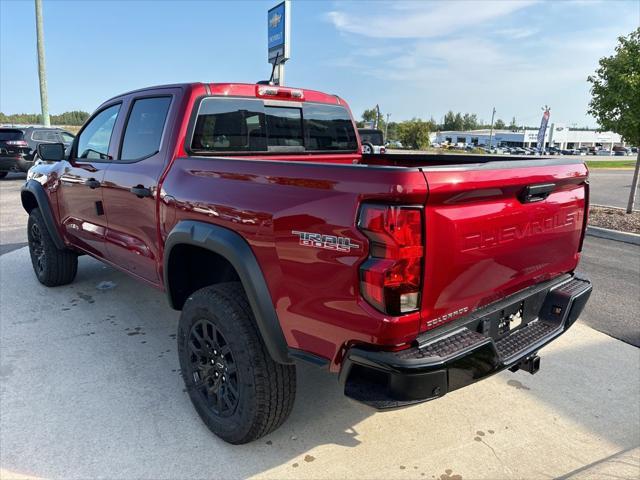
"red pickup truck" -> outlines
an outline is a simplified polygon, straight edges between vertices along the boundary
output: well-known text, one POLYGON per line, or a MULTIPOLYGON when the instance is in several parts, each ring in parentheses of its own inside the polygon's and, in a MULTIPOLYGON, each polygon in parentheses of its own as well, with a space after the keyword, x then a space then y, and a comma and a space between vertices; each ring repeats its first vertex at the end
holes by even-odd
POLYGON ((535 373, 539 366, 538 350, 568 329, 579 316, 592 290, 589 280, 575 276, 585 231, 588 197, 588 172, 582 160, 468 155, 363 155, 350 109, 341 97, 308 90, 265 85, 197 83, 154 87, 123 94, 104 103, 83 126, 66 157, 63 144, 39 145, 40 163, 31 169, 22 192, 22 204, 29 213, 28 235, 31 258, 37 279, 46 286, 66 285, 76 276, 78 255, 88 254, 166 292, 170 305, 181 312, 177 336, 181 372, 194 407, 211 431, 230 443, 246 443, 279 427, 292 410, 296 386, 295 360, 305 360, 337 374, 347 397, 379 409, 395 408, 434 399, 507 368, 535 373))

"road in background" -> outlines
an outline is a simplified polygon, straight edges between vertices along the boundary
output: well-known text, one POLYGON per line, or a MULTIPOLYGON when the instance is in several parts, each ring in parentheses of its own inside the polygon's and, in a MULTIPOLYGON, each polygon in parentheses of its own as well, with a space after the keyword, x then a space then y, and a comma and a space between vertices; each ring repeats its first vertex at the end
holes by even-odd
MULTIPOLYGON (((634 172, 633 169, 590 169, 590 182, 591 186, 590 193, 590 200, 592 204, 605 205, 626 208, 634 172)), ((640 210, 640 197, 636 191, 636 201, 635 208, 640 210)))
POLYGON ((613 337, 634 345, 640 348, 640 247, 636 245, 594 237, 586 236, 579 271, 584 273, 593 281, 593 292, 589 301, 580 319, 590 326, 613 337))

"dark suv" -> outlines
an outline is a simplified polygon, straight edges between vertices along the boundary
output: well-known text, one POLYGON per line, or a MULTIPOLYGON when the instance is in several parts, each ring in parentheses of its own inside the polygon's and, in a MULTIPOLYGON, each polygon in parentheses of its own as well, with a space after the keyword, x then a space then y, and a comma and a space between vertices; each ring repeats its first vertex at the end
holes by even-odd
POLYGON ((28 127, 0 127, 0 178, 4 178, 10 171, 16 171, 27 172, 37 158, 36 150, 39 143, 63 143, 67 149, 73 141, 74 135, 67 131, 59 128, 37 127, 30 126, 28 127))

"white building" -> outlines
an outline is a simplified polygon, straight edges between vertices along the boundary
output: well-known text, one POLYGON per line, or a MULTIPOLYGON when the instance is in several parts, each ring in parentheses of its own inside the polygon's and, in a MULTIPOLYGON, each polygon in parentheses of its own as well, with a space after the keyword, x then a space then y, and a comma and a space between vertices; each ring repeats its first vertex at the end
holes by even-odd
MULTIPOLYGON (((560 124, 551 124, 547 129, 545 136, 545 147, 553 146, 563 149, 576 149, 582 147, 601 147, 609 150, 615 146, 625 146, 620 135, 612 132, 601 132, 594 130, 576 130, 560 124)), ((440 143, 475 145, 489 145, 490 129, 485 129, 465 131, 443 131, 432 134, 430 141, 440 143)), ((537 143, 538 130, 494 130, 491 142, 492 146, 535 147, 537 143)))

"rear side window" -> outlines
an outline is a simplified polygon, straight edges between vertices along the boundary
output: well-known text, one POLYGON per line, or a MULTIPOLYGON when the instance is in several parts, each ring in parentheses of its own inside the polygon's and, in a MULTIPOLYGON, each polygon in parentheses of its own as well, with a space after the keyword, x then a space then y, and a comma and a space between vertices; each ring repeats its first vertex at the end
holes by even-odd
POLYGON ((24 135, 22 131, 21 130, 9 129, 0 129, 0 141, 22 140, 24 135))
POLYGON ((31 136, 32 140, 36 141, 51 142, 58 142, 58 132, 51 130, 34 130, 31 136))
POLYGON ((357 151, 357 139, 350 116, 345 108, 338 105, 312 104, 301 103, 300 107, 278 106, 265 106, 262 100, 254 99, 220 98, 206 98, 201 102, 194 130, 191 147, 195 152, 287 152, 314 151, 357 151))
POLYGON ((153 155, 159 151, 165 123, 171 101, 171 97, 156 97, 135 100, 127 124, 124 136, 121 153, 121 159, 126 160, 135 160, 144 158, 153 155))

